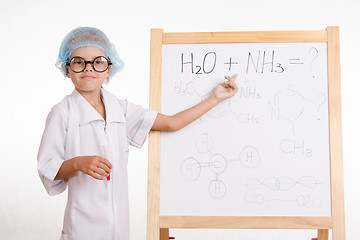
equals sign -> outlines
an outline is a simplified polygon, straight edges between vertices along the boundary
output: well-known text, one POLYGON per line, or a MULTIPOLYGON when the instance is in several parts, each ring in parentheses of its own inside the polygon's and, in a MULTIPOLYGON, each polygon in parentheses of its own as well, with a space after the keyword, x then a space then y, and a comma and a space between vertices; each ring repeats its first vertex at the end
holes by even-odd
POLYGON ((296 58, 292 59, 289 59, 289 64, 303 64, 303 63, 302 61, 301 63, 299 58, 296 59, 296 58))

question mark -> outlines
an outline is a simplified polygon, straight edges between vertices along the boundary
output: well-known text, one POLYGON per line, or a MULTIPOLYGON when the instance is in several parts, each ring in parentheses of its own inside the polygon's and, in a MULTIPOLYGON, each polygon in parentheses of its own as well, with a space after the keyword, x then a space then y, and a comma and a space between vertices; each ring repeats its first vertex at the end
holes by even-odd
MULTIPOLYGON (((318 52, 317 48, 313 47, 309 49, 309 54, 313 54, 310 52, 314 52, 315 50, 315 55, 310 63, 310 70, 312 70, 312 65, 318 56, 318 52)), ((315 76, 312 77, 315 78, 315 76)))
MULTIPOLYGON (((320 98, 324 98, 320 101, 320 103, 317 108, 318 115, 320 115, 320 107, 325 103, 326 99, 326 98, 325 94, 321 93, 319 93, 317 97, 319 101, 320 98)), ((318 117, 318 120, 320 120, 320 117, 318 117)))

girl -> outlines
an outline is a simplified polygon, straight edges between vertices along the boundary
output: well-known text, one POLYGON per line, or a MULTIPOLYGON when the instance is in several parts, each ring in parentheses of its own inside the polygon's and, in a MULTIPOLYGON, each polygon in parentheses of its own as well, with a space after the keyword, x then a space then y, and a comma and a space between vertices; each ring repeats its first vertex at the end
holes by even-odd
POLYGON ((90 240, 101 240, 112 239, 129 240, 129 210, 127 172, 128 150, 129 145, 141 147, 146 138, 147 134, 150 130, 169 131, 175 131, 182 128, 198 118, 223 100, 233 96, 237 90, 235 82, 236 74, 232 77, 225 77, 228 81, 216 87, 212 95, 206 100, 191 108, 172 116, 167 116, 141 107, 117 98, 101 86, 124 67, 114 47, 103 32, 95 28, 83 27, 73 30, 66 36, 61 45, 56 66, 73 82, 75 89, 59 103, 52 108, 47 118, 45 127, 38 154, 38 169, 40 177, 49 195, 56 195, 68 188, 68 199, 64 217, 63 229, 61 239, 90 240))

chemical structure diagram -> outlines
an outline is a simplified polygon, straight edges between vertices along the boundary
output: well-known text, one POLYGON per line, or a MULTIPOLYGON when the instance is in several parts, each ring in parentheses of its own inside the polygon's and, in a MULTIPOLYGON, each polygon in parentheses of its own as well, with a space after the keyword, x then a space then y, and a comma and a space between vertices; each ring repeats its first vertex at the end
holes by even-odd
MULTIPOLYGON (((278 144, 281 151, 289 155, 300 154, 308 158, 312 158, 312 147, 308 145, 306 139, 302 139, 296 136, 297 132, 301 131, 299 127, 297 130, 297 124, 304 114, 304 112, 316 109, 318 115, 317 120, 320 120, 320 109, 327 99, 326 94, 322 93, 317 93, 317 99, 313 100, 303 96, 293 85, 287 86, 275 93, 270 97, 264 97, 264 94, 254 85, 250 85, 247 79, 239 80, 237 82, 239 88, 238 92, 234 97, 223 102, 205 114, 205 116, 214 119, 220 119, 230 114, 239 124, 255 125, 259 125, 269 121, 282 121, 284 125, 288 126, 291 136, 284 137, 278 144)), ((186 85, 180 82, 179 84, 175 83, 174 93, 182 95, 194 95, 203 101, 211 95, 214 89, 209 92, 201 95, 198 90, 194 89, 194 82, 190 81, 186 85)))
MULTIPOLYGON (((208 192, 211 197, 215 199, 222 199, 226 194, 227 190, 226 183, 221 180, 221 174, 225 173, 231 162, 238 161, 246 168, 253 169, 259 166, 261 162, 261 155, 255 147, 251 146, 244 146, 240 152, 238 158, 232 159, 227 159, 222 153, 214 153, 212 149, 213 149, 214 142, 211 136, 206 133, 202 133, 195 141, 195 148, 198 153, 208 155, 208 161, 200 161, 192 156, 183 160, 181 164, 181 174, 183 178, 189 181, 195 181, 200 177, 201 173, 205 169, 209 169, 215 176, 213 180, 211 180, 208 186, 208 192)), ((296 180, 290 177, 268 177, 263 180, 252 178, 247 181, 246 186, 247 189, 253 191, 260 190, 262 187, 272 191, 286 191, 296 186, 301 186, 307 188, 316 188, 319 184, 314 176, 304 176, 296 180)), ((318 207, 321 205, 321 201, 318 197, 313 197, 309 194, 300 194, 293 200, 285 200, 294 202, 298 205, 304 207, 318 207)), ((281 199, 265 199, 261 193, 252 193, 248 194, 245 194, 244 199, 245 203, 261 205, 266 201, 285 201, 281 199)))
MULTIPOLYGON (((262 180, 254 178, 248 180, 246 184, 247 189, 256 191, 262 188, 272 191, 287 191, 296 186, 301 186, 305 188, 314 189, 320 184, 315 177, 311 176, 303 176, 296 180, 290 177, 268 177, 262 180)), ((252 193, 244 195, 244 202, 251 204, 256 204, 260 205, 265 202, 273 202, 275 201, 280 202, 284 201, 289 202, 295 202, 299 206, 310 208, 317 208, 321 206, 321 200, 317 196, 313 196, 309 194, 301 194, 297 195, 296 199, 285 199, 287 200, 277 198, 267 199, 264 198, 263 194, 259 193, 252 193)))
POLYGON ((195 143, 195 147, 198 153, 205 154, 209 154, 209 160, 206 162, 202 162, 193 157, 189 157, 184 160, 181 165, 181 174, 186 180, 193 181, 197 180, 199 177, 203 168, 208 168, 211 172, 215 174, 215 179, 211 181, 208 188, 210 196, 216 199, 219 199, 224 197, 226 193, 226 184, 220 180, 220 174, 224 173, 232 161, 240 161, 244 167, 249 168, 255 168, 259 165, 261 161, 261 157, 259 153, 255 147, 249 146, 245 146, 241 151, 237 159, 227 159, 220 153, 215 153, 212 151, 213 145, 213 140, 211 136, 206 133, 202 133, 196 140, 195 143))

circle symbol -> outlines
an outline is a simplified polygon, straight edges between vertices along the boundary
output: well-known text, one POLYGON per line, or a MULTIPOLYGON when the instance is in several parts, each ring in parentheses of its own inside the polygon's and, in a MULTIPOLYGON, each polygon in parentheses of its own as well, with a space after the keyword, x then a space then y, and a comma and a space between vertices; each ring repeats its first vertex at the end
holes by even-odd
POLYGON ((258 166, 261 160, 260 155, 257 150, 253 147, 249 146, 246 146, 241 152, 239 158, 241 162, 245 167, 250 168, 254 168, 258 166))
POLYGON ((209 185, 209 192, 212 197, 216 199, 220 199, 224 197, 226 192, 226 186, 222 181, 218 180, 213 180, 209 185))
POLYGON ((190 181, 193 181, 197 179, 200 175, 201 169, 200 164, 197 160, 192 157, 186 159, 182 162, 181 169, 181 173, 184 178, 190 181))
POLYGON ((211 171, 213 171, 215 173, 221 173, 225 171, 227 167, 227 162, 226 160, 223 156, 219 154, 214 154, 210 159, 209 164, 211 171))
POLYGON ((196 140, 196 148, 199 153, 204 153, 209 152, 212 148, 213 144, 213 140, 212 139, 208 134, 204 133, 203 132, 196 140))

